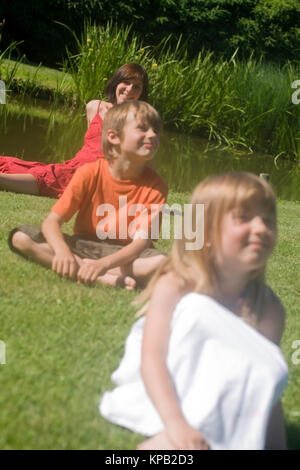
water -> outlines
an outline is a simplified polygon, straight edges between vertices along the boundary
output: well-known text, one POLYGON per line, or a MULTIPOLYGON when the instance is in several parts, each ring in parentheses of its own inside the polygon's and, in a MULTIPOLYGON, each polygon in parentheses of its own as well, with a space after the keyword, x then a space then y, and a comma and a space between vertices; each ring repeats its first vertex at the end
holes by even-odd
MULTIPOLYGON (((156 167, 158 172, 167 182, 170 189, 179 192, 191 192, 198 182, 207 176, 228 171, 249 171, 257 174, 266 173, 270 175, 270 180, 277 194, 281 199, 294 200, 300 200, 300 167, 289 160, 279 157, 275 162, 273 157, 269 155, 239 151, 216 149, 207 150, 208 142, 198 137, 185 135, 165 130, 162 135, 160 146, 156 159, 156 167)), ((57 162, 72 158, 81 147, 86 127, 86 120, 81 114, 55 126, 49 131, 49 122, 45 119, 15 114, 8 114, 5 118, 5 125, 2 111, 0 130, 0 154, 16 156, 25 160, 52 161, 57 162)))
POLYGON ((23 120, 25 119, 22 117, 8 116, 6 120, 6 126, 0 126, 0 155, 5 155, 14 156, 29 161, 33 160, 42 161, 45 157, 45 145, 46 125, 45 120, 36 118, 23 120))
POLYGON ((165 132, 162 138, 157 160, 157 169, 162 176, 168 183, 171 189, 190 192, 205 177, 229 171, 248 171, 256 174, 267 173, 278 197, 289 200, 296 200, 300 201, 300 166, 295 163, 281 157, 275 160, 272 156, 255 152, 251 153, 243 151, 215 149, 207 150, 208 142, 198 137, 183 135, 169 132, 165 132))

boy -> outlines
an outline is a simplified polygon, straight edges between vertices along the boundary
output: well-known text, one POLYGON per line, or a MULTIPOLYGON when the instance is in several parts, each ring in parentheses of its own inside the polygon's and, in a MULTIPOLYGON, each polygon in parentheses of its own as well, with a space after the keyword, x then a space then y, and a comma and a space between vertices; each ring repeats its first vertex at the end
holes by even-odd
POLYGON ((102 144, 103 152, 106 158, 85 165, 77 170, 62 196, 54 205, 42 225, 42 233, 36 227, 24 226, 15 229, 11 232, 9 242, 12 249, 45 266, 50 267, 60 275, 79 282, 88 283, 96 281, 112 285, 121 285, 130 290, 134 289, 137 281, 146 282, 165 256, 151 247, 151 238, 157 238, 157 231, 159 215, 159 208, 166 202, 167 186, 154 170, 147 166, 154 156, 158 146, 161 123, 158 113, 147 103, 139 101, 131 101, 112 107, 106 114, 103 125, 102 144), (73 236, 64 235, 61 230, 62 224, 70 219, 78 211, 73 231, 73 236), (100 240, 108 239, 108 243, 100 240))

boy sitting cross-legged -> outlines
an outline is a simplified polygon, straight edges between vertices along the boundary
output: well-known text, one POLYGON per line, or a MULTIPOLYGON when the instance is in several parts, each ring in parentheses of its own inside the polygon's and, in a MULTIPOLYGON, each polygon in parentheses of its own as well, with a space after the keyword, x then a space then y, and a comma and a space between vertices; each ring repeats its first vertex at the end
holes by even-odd
POLYGON ((113 107, 106 114, 103 125, 102 147, 106 158, 83 166, 77 170, 62 196, 54 205, 42 225, 41 232, 38 227, 23 225, 13 230, 10 235, 9 242, 11 249, 45 266, 50 267, 60 275, 84 283, 99 281, 106 284, 123 286, 130 290, 135 288, 136 281, 145 283, 165 256, 153 248, 151 238, 158 238, 160 211, 160 206, 166 202, 167 186, 154 170, 146 166, 153 158, 158 146, 161 121, 157 112, 149 104, 139 101, 130 101, 113 107), (73 237, 62 233, 61 226, 70 219, 77 212, 73 237))

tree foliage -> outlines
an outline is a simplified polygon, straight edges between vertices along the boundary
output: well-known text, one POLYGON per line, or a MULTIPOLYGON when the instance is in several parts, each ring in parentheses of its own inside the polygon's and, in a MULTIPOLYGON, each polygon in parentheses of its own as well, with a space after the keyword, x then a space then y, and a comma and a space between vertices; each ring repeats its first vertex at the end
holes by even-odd
POLYGON ((88 19, 97 24, 105 25, 109 19, 119 25, 133 24, 133 32, 140 34, 145 44, 157 44, 165 35, 173 34, 175 43, 180 35, 188 42, 190 56, 195 55, 204 47, 229 58, 238 47, 240 57, 263 56, 267 59, 281 62, 298 59, 300 55, 300 5, 298 0, 113 0, 26 0, 15 0, 11 2, 4 2, 0 7, 0 22, 5 18, 6 22, 3 34, 3 47, 7 46, 13 40, 24 40, 21 51, 31 60, 52 64, 61 60, 64 55, 66 45, 72 47, 73 38, 69 31, 56 22, 64 23, 78 35, 83 30, 84 20, 88 19))

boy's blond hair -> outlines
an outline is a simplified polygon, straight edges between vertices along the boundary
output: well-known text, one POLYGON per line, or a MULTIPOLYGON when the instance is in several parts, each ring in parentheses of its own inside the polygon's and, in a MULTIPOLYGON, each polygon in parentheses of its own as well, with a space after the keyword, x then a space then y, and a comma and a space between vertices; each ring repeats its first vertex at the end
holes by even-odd
POLYGON ((117 157, 114 145, 110 143, 107 137, 107 130, 113 130, 122 140, 123 134, 123 130, 127 120, 128 113, 132 112, 136 120, 142 124, 150 125, 159 133, 162 126, 162 121, 157 111, 150 105, 143 101, 131 100, 124 103, 118 104, 109 109, 105 115, 103 124, 102 135, 102 150, 106 159, 110 161, 117 157))

